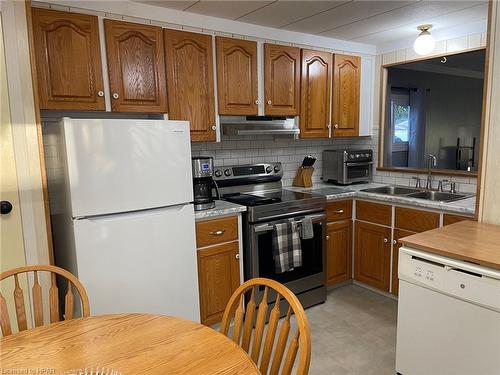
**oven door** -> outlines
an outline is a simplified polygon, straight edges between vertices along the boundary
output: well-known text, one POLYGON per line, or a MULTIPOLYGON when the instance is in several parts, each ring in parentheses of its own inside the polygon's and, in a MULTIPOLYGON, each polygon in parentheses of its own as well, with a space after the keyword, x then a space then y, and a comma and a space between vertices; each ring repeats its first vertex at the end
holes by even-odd
POLYGON ((353 163, 347 162, 349 163, 344 163, 344 172, 343 174, 345 181, 350 183, 355 182, 367 181, 371 180, 372 176, 372 166, 373 162, 365 162, 353 163))
POLYGON ((290 271, 282 273, 276 273, 273 252, 272 238, 274 229, 274 224, 286 222, 289 218, 264 223, 250 224, 249 229, 249 240, 250 269, 247 270, 250 278, 256 277, 260 277, 272 279, 284 284, 296 294, 325 285, 324 265, 325 263, 325 222, 326 216, 324 213, 295 217, 292 219, 299 223, 306 217, 311 217, 313 224, 314 238, 305 240, 301 238, 302 260, 302 266, 297 267, 290 271))

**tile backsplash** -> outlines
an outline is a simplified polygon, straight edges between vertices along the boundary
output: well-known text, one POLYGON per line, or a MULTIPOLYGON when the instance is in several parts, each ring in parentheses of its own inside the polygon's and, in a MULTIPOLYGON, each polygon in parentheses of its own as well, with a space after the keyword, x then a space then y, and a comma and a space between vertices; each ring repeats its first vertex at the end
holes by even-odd
MULTIPOLYGON (((289 138, 277 138, 267 135, 257 136, 223 136, 222 141, 218 143, 204 142, 191 143, 193 156, 209 156, 214 158, 215 166, 223 166, 267 162, 282 162, 284 172, 283 181, 283 186, 291 186, 297 170, 306 154, 314 155, 317 159, 314 166, 313 183, 321 181, 322 169, 322 154, 324 150, 349 148, 354 149, 372 149, 374 153, 374 166, 378 158, 378 136, 335 139, 326 139, 296 140, 289 138)), ((410 173, 377 171, 374 167, 373 182, 411 186, 416 182, 411 178, 417 175, 410 173)), ((475 193, 476 189, 476 178, 448 176, 433 176, 436 188, 438 180, 445 179, 456 182, 458 191, 464 192, 475 193)), ((421 174, 422 183, 425 184, 425 174, 421 174)))

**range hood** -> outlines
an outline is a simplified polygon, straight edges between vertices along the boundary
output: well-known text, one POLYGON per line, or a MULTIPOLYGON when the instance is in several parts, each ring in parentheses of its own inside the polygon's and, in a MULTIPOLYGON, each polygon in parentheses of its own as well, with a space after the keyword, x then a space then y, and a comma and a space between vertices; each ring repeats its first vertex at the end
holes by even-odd
POLYGON ((256 135, 267 134, 275 136, 298 136, 300 133, 298 116, 292 117, 253 116, 220 116, 220 122, 222 129, 222 133, 225 135, 256 135))

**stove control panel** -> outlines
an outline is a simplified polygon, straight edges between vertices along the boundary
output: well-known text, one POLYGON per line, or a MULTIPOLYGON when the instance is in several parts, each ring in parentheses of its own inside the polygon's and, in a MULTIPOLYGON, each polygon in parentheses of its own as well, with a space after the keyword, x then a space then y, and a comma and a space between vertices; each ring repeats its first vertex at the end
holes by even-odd
POLYGON ((215 167, 214 178, 217 182, 222 182, 236 180, 241 183, 241 182, 250 184, 251 183, 273 181, 280 180, 283 174, 281 162, 272 162, 270 163, 265 163, 229 166, 219 167, 215 167))

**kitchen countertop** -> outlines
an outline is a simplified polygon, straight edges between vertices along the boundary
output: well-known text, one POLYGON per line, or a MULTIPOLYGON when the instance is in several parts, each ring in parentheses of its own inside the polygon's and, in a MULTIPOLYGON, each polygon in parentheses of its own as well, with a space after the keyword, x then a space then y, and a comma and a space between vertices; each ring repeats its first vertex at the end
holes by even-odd
POLYGON ((199 220, 208 218, 228 215, 233 214, 237 214, 246 211, 246 206, 244 206, 229 202, 220 200, 215 200, 215 207, 211 209, 200 211, 195 211, 195 220, 199 220))
POLYGON ((460 260, 476 263, 483 266, 500 270, 500 226, 475 222, 476 221, 463 221, 454 224, 402 238, 400 242, 404 245, 419 250, 426 251, 460 260))
POLYGON ((402 204, 418 207, 438 210, 452 213, 468 215, 474 215, 475 209, 475 196, 452 202, 440 202, 420 199, 402 196, 395 196, 380 194, 359 191, 363 189, 380 187, 388 185, 376 183, 370 183, 341 186, 321 182, 314 184, 312 188, 290 187, 285 187, 285 189, 303 192, 317 192, 320 194, 325 195, 328 201, 350 198, 363 198, 382 202, 402 204), (333 190, 330 194, 328 190, 333 190))

